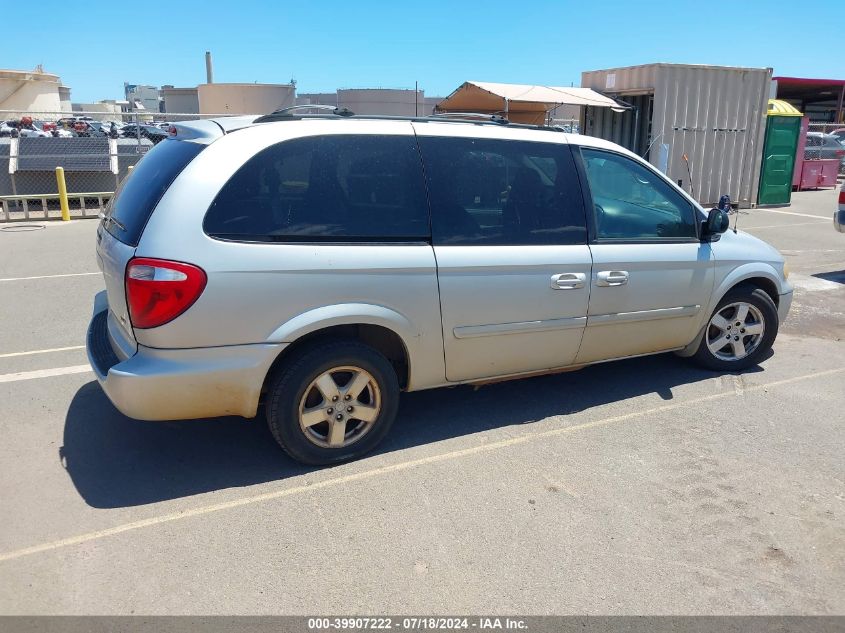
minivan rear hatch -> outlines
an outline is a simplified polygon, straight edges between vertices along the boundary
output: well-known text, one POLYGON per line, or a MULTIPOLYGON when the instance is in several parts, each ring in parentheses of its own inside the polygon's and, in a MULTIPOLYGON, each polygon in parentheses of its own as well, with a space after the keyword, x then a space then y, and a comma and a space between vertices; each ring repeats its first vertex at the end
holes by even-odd
POLYGON ((169 139, 159 143, 147 153, 128 176, 124 178, 114 196, 105 209, 97 234, 97 261, 104 275, 109 307, 108 327, 112 345, 119 358, 124 359, 135 353, 137 347, 127 308, 124 281, 126 266, 134 254, 144 229, 158 202, 178 175, 206 146, 201 143, 169 139))

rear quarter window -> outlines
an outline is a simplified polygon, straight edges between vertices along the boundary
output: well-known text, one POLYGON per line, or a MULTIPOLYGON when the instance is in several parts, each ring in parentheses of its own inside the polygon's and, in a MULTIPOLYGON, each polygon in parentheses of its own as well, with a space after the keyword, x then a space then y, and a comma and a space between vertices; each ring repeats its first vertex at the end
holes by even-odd
POLYGON ((137 246, 144 229, 156 205, 169 187, 179 174, 203 149, 205 145, 171 139, 158 144, 148 152, 136 166, 131 174, 124 179, 106 209, 106 215, 112 217, 117 222, 105 222, 105 229, 120 241, 133 246, 137 246))
POLYGON ((211 205, 204 220, 204 231, 212 237, 240 241, 409 241, 428 240, 430 231, 421 164, 413 136, 329 135, 293 139, 266 148, 247 161, 224 186, 211 205))

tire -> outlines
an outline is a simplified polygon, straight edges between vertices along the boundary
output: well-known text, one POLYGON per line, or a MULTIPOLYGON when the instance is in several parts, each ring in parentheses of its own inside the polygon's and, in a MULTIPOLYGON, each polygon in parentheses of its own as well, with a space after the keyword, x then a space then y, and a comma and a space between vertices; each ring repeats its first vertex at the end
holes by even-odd
POLYGON ((357 459, 374 449, 388 433, 397 413, 400 390, 396 373, 388 360, 373 348, 356 341, 339 340, 319 344, 304 351, 301 355, 285 365, 271 381, 266 400, 266 416, 271 433, 285 452, 296 461, 310 465, 329 465, 357 459))
POLYGON ((779 325, 777 308, 769 295, 763 290, 750 286, 739 286, 730 290, 719 303, 708 321, 700 344, 692 359, 698 364, 711 370, 728 372, 744 370, 757 364, 771 348, 777 335, 779 325), (740 351, 740 347, 744 350, 745 356, 740 351), (722 347, 718 347, 720 342, 724 342, 722 347))

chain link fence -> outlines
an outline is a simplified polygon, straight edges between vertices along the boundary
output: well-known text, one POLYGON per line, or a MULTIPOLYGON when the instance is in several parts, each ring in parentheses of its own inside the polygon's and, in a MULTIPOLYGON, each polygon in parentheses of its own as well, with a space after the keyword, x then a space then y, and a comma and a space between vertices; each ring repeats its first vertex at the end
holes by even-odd
POLYGON ((809 122, 804 145, 804 159, 816 161, 838 161, 838 180, 845 178, 845 123, 815 122, 809 122))
MULTIPOLYGON (((170 125, 182 121, 225 116, 230 114, 162 113, 140 111, 130 112, 29 112, 0 110, 0 221, 61 218, 56 169, 63 168, 71 217, 96 217, 108 202, 124 177, 155 144, 167 138, 170 125)), ((577 118, 551 118, 547 123, 575 133, 580 130, 577 118)))
POLYGON ((167 138, 170 125, 181 121, 224 116, 228 115, 137 112, 25 112, 0 110, 0 222, 19 220, 61 218, 56 171, 57 166, 63 168, 72 217, 97 216, 128 172, 155 144, 167 138))

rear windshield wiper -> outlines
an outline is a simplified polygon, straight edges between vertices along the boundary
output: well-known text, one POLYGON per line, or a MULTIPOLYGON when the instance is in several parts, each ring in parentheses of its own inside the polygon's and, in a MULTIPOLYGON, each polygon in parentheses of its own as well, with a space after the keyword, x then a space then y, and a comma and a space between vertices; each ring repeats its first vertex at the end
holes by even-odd
POLYGON ((99 218, 107 223, 113 224, 119 228, 122 232, 128 232, 125 226, 111 215, 107 215, 101 212, 98 216, 99 218))

